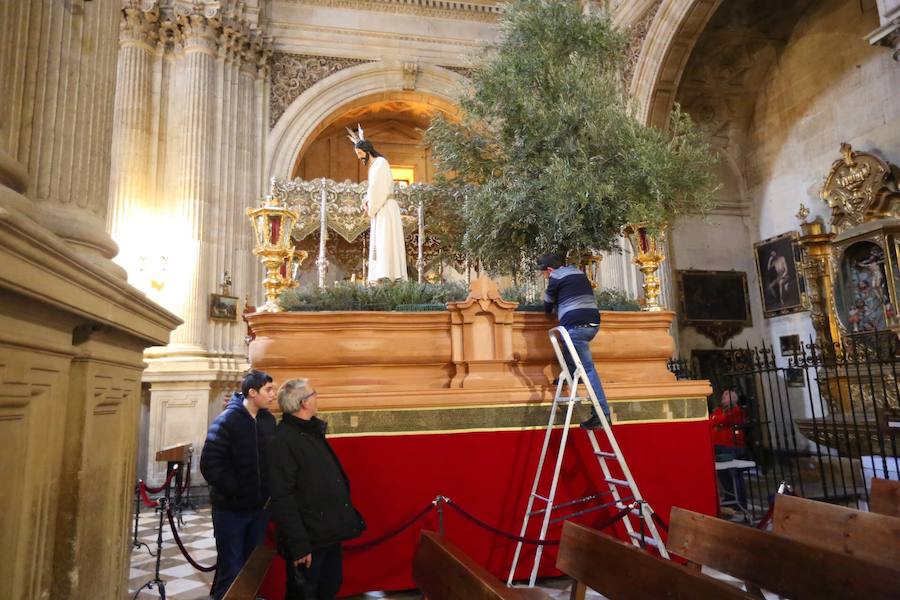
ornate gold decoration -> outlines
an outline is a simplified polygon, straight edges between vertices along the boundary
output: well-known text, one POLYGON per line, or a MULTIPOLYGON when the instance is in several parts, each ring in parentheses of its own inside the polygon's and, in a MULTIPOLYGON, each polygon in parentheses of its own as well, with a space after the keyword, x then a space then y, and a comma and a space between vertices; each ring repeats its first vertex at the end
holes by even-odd
POLYGON ((850 144, 842 143, 841 148, 842 158, 834 162, 821 192, 822 199, 826 201, 832 210, 832 228, 834 233, 838 234, 869 219, 891 216, 893 212, 888 206, 881 206, 879 195, 889 183, 891 172, 887 163, 872 154, 861 152, 854 152, 850 144))
POLYGON ((266 292, 266 303, 260 310, 264 312, 278 312, 282 310, 278 302, 279 295, 286 289, 297 286, 296 276, 300 266, 307 256, 306 251, 295 251, 291 237, 292 230, 299 217, 295 211, 285 207, 282 200, 268 194, 259 208, 248 208, 247 213, 256 234, 256 245, 252 253, 260 257, 266 271, 266 278, 262 281, 266 292))
POLYGON ((667 224, 663 223, 655 228, 649 223, 642 223, 628 224, 623 229, 623 234, 629 239, 636 257, 632 260, 638 267, 644 277, 643 288, 645 298, 641 310, 648 311, 660 311, 665 309, 659 304, 660 284, 659 279, 656 273, 661 262, 665 260, 664 247, 667 224))
POLYGON ((581 267, 585 273, 593 289, 597 289, 600 285, 600 268, 603 258, 602 254, 591 254, 583 260, 581 267))
POLYGON ((830 245, 835 235, 825 232, 821 219, 814 221, 801 223, 801 235, 799 239, 801 250, 800 268, 807 282, 807 296, 810 307, 810 315, 818 340, 829 344, 840 343, 840 333, 835 319, 828 317, 834 313, 834 301, 831 271, 831 256, 830 245))
POLYGON ((806 221, 810 213, 810 209, 801 202, 798 212, 795 216, 801 223, 806 221))

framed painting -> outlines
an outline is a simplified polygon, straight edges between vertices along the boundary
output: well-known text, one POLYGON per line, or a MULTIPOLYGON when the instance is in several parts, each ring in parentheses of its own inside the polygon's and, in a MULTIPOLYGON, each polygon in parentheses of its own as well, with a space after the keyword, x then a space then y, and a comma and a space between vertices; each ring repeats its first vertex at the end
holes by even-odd
POLYGON ((212 293, 214 294, 210 294, 209 317, 210 319, 222 321, 237 321, 238 309, 238 298, 236 297, 212 293))
POLYGON ((687 326, 717 323, 727 323, 744 326, 752 326, 746 273, 734 271, 716 271, 685 270, 677 272, 681 312, 681 323, 687 326))
POLYGON ((755 243, 754 248, 755 259, 764 315, 765 319, 808 309, 805 279, 800 275, 799 267, 801 260, 798 233, 789 232, 784 234, 755 243))

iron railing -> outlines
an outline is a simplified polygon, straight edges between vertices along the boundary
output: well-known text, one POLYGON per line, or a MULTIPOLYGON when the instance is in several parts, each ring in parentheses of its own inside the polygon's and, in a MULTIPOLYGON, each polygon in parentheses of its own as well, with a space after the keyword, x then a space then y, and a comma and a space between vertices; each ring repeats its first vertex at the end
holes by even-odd
POLYGON ((741 470, 745 491, 744 505, 752 519, 762 519, 782 481, 788 484, 801 496, 866 509, 872 476, 893 479, 900 479, 900 431, 890 426, 900 418, 898 378, 900 355, 896 336, 888 332, 853 336, 838 347, 810 341, 798 348, 776 349, 765 345, 694 354, 691 360, 673 359, 668 367, 679 378, 710 379, 714 392, 710 399, 710 411, 716 408, 725 390, 735 390, 746 415, 743 448, 737 448, 737 458, 754 462, 754 466, 741 470))

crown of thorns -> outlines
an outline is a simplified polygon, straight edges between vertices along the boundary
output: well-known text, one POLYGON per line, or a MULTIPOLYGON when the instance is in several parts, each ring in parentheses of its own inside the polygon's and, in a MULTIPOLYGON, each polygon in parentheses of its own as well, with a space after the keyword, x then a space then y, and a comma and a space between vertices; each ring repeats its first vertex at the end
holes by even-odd
POLYGON ((361 141, 365 140, 363 129, 359 123, 357 126, 357 132, 355 132, 348 127, 346 128, 348 133, 348 137, 354 145, 361 141))

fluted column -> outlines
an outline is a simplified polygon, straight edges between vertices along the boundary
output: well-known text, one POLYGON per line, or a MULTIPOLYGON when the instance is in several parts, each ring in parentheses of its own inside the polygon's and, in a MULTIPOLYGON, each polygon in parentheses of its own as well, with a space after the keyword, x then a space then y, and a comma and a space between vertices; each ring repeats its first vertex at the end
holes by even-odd
POLYGON ((152 106, 154 55, 157 38, 157 13, 141 11, 139 0, 126 0, 121 24, 116 93, 113 118, 112 155, 109 209, 106 226, 121 250, 115 261, 128 271, 129 281, 147 291, 147 282, 136 277, 138 271, 149 266, 142 264, 139 256, 142 247, 154 246, 149 221, 156 213, 151 166, 154 161, 152 106))
POLYGON ((179 17, 184 55, 181 64, 183 78, 180 97, 183 114, 180 150, 177 155, 180 163, 174 201, 174 214, 183 244, 177 260, 182 266, 174 283, 181 301, 179 313, 186 322, 173 333, 170 349, 173 353, 205 351, 208 339, 207 308, 209 289, 209 244, 203 233, 208 232, 213 182, 212 158, 214 138, 213 117, 215 86, 214 80, 217 45, 214 29, 203 14, 193 12, 179 17))
POLYGON ((0 11, 0 80, 3 84, 0 112, 0 179, 32 200, 33 204, 26 212, 71 244, 74 250, 93 261, 121 274, 108 259, 115 255, 117 248, 105 231, 110 159, 111 129, 120 5, 113 2, 59 2, 52 0, 30 0, 26 2, 3 2, 0 11))

